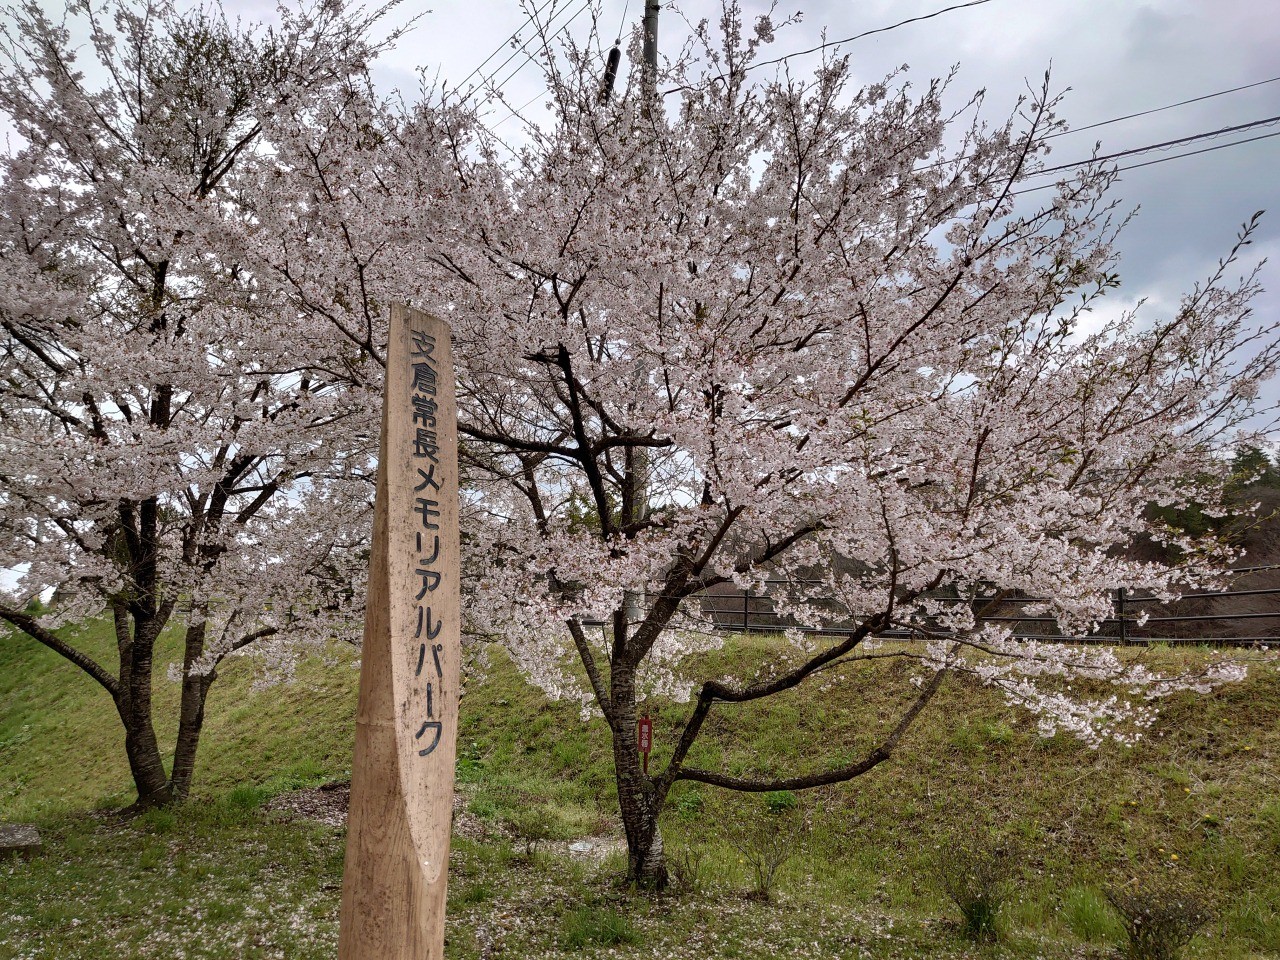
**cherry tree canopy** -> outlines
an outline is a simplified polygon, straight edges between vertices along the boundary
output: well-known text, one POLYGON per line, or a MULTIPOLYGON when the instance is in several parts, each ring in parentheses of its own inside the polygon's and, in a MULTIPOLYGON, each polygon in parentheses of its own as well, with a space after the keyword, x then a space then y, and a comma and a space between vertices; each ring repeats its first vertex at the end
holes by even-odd
POLYGON ((142 802, 159 802, 188 789, 207 687, 224 656, 257 641, 288 672, 287 639, 317 639, 334 625, 351 630, 351 564, 366 538, 371 398, 354 385, 330 324, 292 307, 257 260, 263 237, 278 234, 271 207, 288 202, 278 140, 363 90, 365 65, 379 50, 366 39, 372 19, 325 4, 285 12, 274 30, 233 27, 217 12, 182 13, 169 0, 113 1, 101 6, 70 4, 66 21, 51 20, 35 2, 10 11, 0 58, 0 108, 15 126, 22 145, 0 161, 0 252, 6 281, 0 289, 0 567, 22 571, 17 584, 0 599, 0 615, 82 667, 112 695, 126 728, 126 745, 142 802), (185 613, 182 720, 170 782, 166 783, 149 714, 155 638, 178 610, 185 613), (120 654, 118 669, 109 669, 50 632, 57 624, 100 614, 105 607, 113 614, 120 654), (52 589, 58 598, 52 614, 39 620, 24 609, 30 599, 52 589))
MULTIPOLYGON (((655 678, 685 684, 663 669, 686 653, 700 616, 684 599, 721 582, 746 587, 803 570, 788 611, 807 624, 856 618, 873 631, 944 626, 928 659, 958 663, 949 641, 976 642, 964 604, 943 618, 925 594, 1020 591, 1043 597, 1066 629, 1087 630, 1110 613, 1109 591, 1121 585, 1164 591, 1210 573, 1226 556, 1214 542, 1178 543, 1185 562, 1175 567, 1126 559, 1125 547, 1141 534, 1170 537, 1147 519, 1148 503, 1218 502, 1223 448, 1276 364, 1275 326, 1250 320, 1255 270, 1233 281, 1231 264, 1189 293, 1177 315, 1092 321, 1090 311, 1116 282, 1113 241, 1121 225, 1106 198, 1107 168, 1084 168, 1030 209, 1013 205, 1020 177, 1042 163, 1044 137, 1061 129, 1056 100, 1040 94, 1005 124, 983 123, 980 96, 949 115, 944 81, 917 90, 895 78, 858 92, 847 89, 847 62, 833 59, 812 78, 748 86, 741 70, 772 31, 766 20, 743 42, 732 10, 724 49, 703 51, 712 78, 679 66, 658 84, 676 91, 661 110, 646 111, 637 88, 602 108, 587 66, 552 77, 560 124, 508 169, 460 162, 452 202, 462 206, 453 224, 423 224, 421 301, 448 310, 455 327, 472 464, 477 622, 505 635, 522 662, 554 692, 574 688, 561 656, 571 636, 588 662, 626 651, 655 678), (613 628, 603 648, 574 626, 596 620, 613 628), (628 593, 647 597, 639 615, 626 616, 628 593), (960 123, 965 131, 946 149, 943 132, 960 123)), ((983 630, 980 643, 1013 655, 988 678, 1045 715, 1091 737, 1110 721, 1033 696, 1019 665, 1073 659, 1039 649, 1029 661, 1000 631, 983 630)))
POLYGON ((1227 665, 1195 678, 1161 678, 1103 651, 1026 642, 976 620, 970 605, 937 599, 1009 592, 1037 596, 1067 631, 1089 631, 1110 614, 1110 591, 1121 585, 1164 593, 1211 576, 1229 556, 1216 542, 1177 540, 1178 565, 1134 561, 1126 550, 1139 536, 1178 539, 1149 520, 1150 503, 1221 504, 1222 451, 1277 365, 1276 326, 1249 318, 1257 272, 1235 276, 1234 253, 1168 317, 1127 314, 1100 321, 1090 312, 1116 283, 1114 241, 1123 221, 1105 195, 1114 175, 1098 164, 1066 177, 1036 205, 1014 203, 1022 176, 1044 164, 1045 138, 1064 128, 1047 85, 1006 122, 987 123, 979 96, 950 113, 947 81, 916 88, 897 77, 854 92, 845 59, 830 59, 811 77, 748 84, 744 69, 774 31, 766 18, 747 30, 729 6, 718 47, 705 27, 649 98, 638 73, 617 100, 601 102, 593 58, 572 46, 547 72, 558 123, 506 165, 493 162, 503 148, 480 132, 474 141, 412 118, 396 127, 395 164, 443 183, 400 223, 419 306, 447 312, 456 330, 462 423, 470 471, 471 616, 478 631, 500 636, 526 673, 552 695, 580 697, 610 722, 634 875, 653 867, 654 819, 677 778, 747 789, 811 786, 856 776, 883 760, 948 671, 969 672, 1036 714, 1045 733, 1066 728, 1090 742, 1131 735, 1150 719, 1149 697, 1234 676, 1227 665), (807 778, 742 778, 686 766, 687 751, 715 703, 748 701, 792 688, 842 661, 868 655, 918 658, 921 690, 890 737, 850 767, 807 778), (721 639, 707 631, 697 597, 718 584, 751 588, 781 578, 780 604, 799 624, 854 623, 846 634, 822 641, 796 633, 793 648, 742 680, 691 677, 680 661, 721 639), (641 774, 634 739, 637 696, 645 688, 697 700, 664 772, 641 774), (1063 679, 1112 682, 1115 695, 1071 694, 1063 679), (872 655, 876 635, 893 629, 912 642, 872 655), (452 178, 438 179, 442 136, 455 160, 452 178))

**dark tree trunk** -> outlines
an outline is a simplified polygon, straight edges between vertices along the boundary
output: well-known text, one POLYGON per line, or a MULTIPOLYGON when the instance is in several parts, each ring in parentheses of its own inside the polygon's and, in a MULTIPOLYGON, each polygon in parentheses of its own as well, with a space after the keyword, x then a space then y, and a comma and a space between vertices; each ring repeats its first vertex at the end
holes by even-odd
POLYGON ((202 675, 191 675, 191 666, 203 653, 206 627, 203 619, 200 623, 188 626, 186 633, 179 726, 175 746, 171 782, 172 800, 177 801, 185 800, 189 794, 194 772, 197 749, 203 725, 205 704, 209 688, 217 676, 215 671, 202 675))
POLYGON ((660 889, 666 886, 668 877, 658 820, 660 805, 652 783, 642 770, 636 735, 635 680, 633 667, 615 662, 611 676, 613 745, 618 796, 628 848, 628 880, 645 887, 660 889))
POLYGON ((152 717, 152 678, 154 646, 162 625, 155 617, 135 617, 131 632, 126 618, 116 617, 117 630, 124 626, 127 636, 117 638, 121 654, 121 682, 116 704, 125 732, 125 748, 131 772, 138 794, 136 808, 143 809, 171 804, 173 797, 160 753, 152 717))

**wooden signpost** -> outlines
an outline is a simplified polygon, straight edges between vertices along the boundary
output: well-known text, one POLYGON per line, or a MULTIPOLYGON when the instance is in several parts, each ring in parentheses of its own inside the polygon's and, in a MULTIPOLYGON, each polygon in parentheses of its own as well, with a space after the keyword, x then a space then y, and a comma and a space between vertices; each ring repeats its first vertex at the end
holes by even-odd
POLYGON ((459 680, 460 609, 456 405, 449 328, 443 321, 409 307, 392 306, 374 526, 365 623, 339 939, 339 960, 440 960, 443 956, 445 901, 453 798, 459 680))

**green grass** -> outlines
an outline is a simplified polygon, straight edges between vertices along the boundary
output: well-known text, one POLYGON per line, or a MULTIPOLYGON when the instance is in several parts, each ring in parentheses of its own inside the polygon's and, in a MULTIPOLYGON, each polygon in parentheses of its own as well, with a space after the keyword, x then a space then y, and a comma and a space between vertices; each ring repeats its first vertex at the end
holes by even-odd
MULTIPOLYGON (((698 892, 647 898, 617 886, 621 861, 571 857, 557 841, 618 833, 609 739, 601 721, 582 723, 576 704, 548 702, 497 655, 485 678, 473 677, 462 701, 457 781, 468 811, 489 834, 456 840, 450 880, 449 957, 619 956, 1101 958, 1123 936, 1103 891, 1139 873, 1165 872, 1212 895, 1218 918, 1187 950, 1189 960, 1280 959, 1280 780, 1280 673, 1272 666, 1213 694, 1172 697, 1149 738, 1132 748, 1109 744, 1092 751, 1064 736, 1041 740, 1030 722, 986 690, 950 681, 890 762, 850 784, 794 794, 736 795, 703 785, 678 783, 662 827, 668 851, 691 850, 698 859, 698 892), (975 833, 1018 849, 1016 896, 1001 909, 1001 943, 969 945, 932 869, 940 851, 975 833), (749 869, 724 829, 793 810, 807 826, 778 879, 773 903, 751 899, 749 869), (531 808, 544 815, 537 851, 528 857, 517 827, 531 808)), ((0 958, 329 957, 334 949, 344 839, 341 830, 283 819, 263 808, 276 793, 347 776, 357 674, 350 651, 306 662, 295 685, 257 690, 251 662, 231 661, 212 690, 192 803, 122 824, 106 813, 131 799, 118 722, 107 696, 74 668, 29 640, 0 637, 0 820, 37 822, 47 849, 31 861, 0 862, 0 958)), ((717 707, 689 762, 741 775, 818 770, 863 754, 882 736, 910 694, 907 669, 888 660, 830 678, 821 705, 793 693, 767 704, 717 707)), ((750 636, 708 659, 709 674, 747 669, 783 655, 770 639, 750 636)), ((655 726, 654 768, 661 768, 688 705, 649 703, 655 726)), ((159 735, 171 739, 177 691, 159 672, 156 688, 159 735)), ((88 624, 79 639, 106 659, 112 644, 102 624, 88 624)), ((166 637, 161 660, 179 655, 173 637, 166 637)), ((1160 652, 1172 661, 1200 654, 1160 652)))
POLYGON ((1125 934, 1121 922, 1102 891, 1086 886, 1075 886, 1066 891, 1062 901, 1061 918, 1067 927, 1082 941, 1093 944, 1123 944, 1125 934))
POLYGON ((627 916, 613 907, 596 904, 584 904, 567 912, 562 919, 562 942, 566 950, 582 950, 594 947, 610 947, 638 943, 640 935, 627 916))

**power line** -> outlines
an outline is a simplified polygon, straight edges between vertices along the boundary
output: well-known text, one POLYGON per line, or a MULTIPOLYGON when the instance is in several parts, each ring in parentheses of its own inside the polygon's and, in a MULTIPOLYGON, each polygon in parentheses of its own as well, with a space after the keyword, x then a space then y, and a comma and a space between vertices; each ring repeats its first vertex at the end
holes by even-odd
POLYGON ((1153 114, 1183 106, 1219 97, 1279 81, 1280 77, 1275 77, 1191 98, 1163 106, 1136 112, 1048 135, 1043 139, 1050 139, 1101 127, 1123 121, 1153 114))
POLYGON ((1134 148, 1092 158, 1083 161, 1058 165, 1030 172, 1027 176, 1035 176, 1075 169, 1093 163, 1100 163, 1152 151, 1245 131, 1259 127, 1280 124, 1280 115, 1215 130, 1191 135, 1141 147, 1134 148))
MULTIPOLYGON (((536 33, 522 44, 483 80, 485 84, 492 84, 494 79, 513 59, 522 54, 526 57, 526 63, 522 64, 503 81, 494 87, 495 91, 499 91, 530 63, 536 61, 526 52, 530 43, 539 38, 540 34, 536 33)), ((552 36, 558 35, 583 12, 591 6, 591 0, 586 0, 578 9, 552 36)), ((553 12, 547 24, 548 28, 563 11, 553 12)), ((569 9, 567 4, 564 9, 569 9)))
MULTIPOLYGON (((1045 135, 1041 140, 1047 140, 1139 117, 1214 98, 1279 81, 1280 76, 1191 98, 1174 103, 1097 122, 1081 127, 1045 135)), ((929 163, 917 168, 920 171, 942 166, 969 158, 971 154, 963 154, 954 157, 929 163)), ((1171 141, 1166 144, 1159 144, 1143 148, 1137 148, 1133 153, 1177 144, 1182 141, 1171 141)), ((1206 138, 1231 132, 1239 132, 1237 128, 1227 128, 1216 133, 1195 135, 1206 138)), ((1044 173, 1079 166, 1084 162, 1077 164, 1067 164, 1037 172, 1044 173)), ((1120 157, 1131 151, 1124 151, 1107 157, 1099 157, 1100 160, 1120 157)), ((1269 122, 1264 120, 1254 122, 1258 125, 1264 125, 1269 122)))
POLYGON ((769 60, 757 62, 748 66, 744 72, 748 72, 762 67, 782 62, 788 59, 824 50, 830 47, 852 42, 869 36, 890 31, 914 23, 931 19, 956 10, 973 7, 987 3, 992 0, 969 0, 969 2, 955 4, 924 15, 909 18, 887 26, 869 30, 841 40, 829 41, 808 49, 799 51, 769 60))
POLYGON ((523 111, 541 98, 546 95, 547 91, 543 91, 535 95, 535 96, 518 107, 512 108, 508 114, 490 126, 489 130, 494 130, 499 126, 517 116, 521 116, 525 123, 531 125, 531 122, 522 116, 523 111))
POLYGON ((1131 170, 1173 160, 1192 156, 1280 136, 1280 131, 1274 132, 1227 143, 1202 148, 1192 151, 1118 168, 1119 171, 1131 170))
MULTIPOLYGON (((514 117, 519 117, 527 126, 536 127, 533 123, 522 116, 522 111, 544 96, 546 92, 542 91, 520 106, 512 109, 507 115, 488 127, 491 131, 514 117)), ((591 0, 586 0, 571 17, 560 26, 551 36, 544 39, 543 46, 546 50, 549 41, 564 32, 591 4, 591 0)), ((499 92, 528 62, 534 62, 532 57, 526 53, 527 62, 511 74, 500 84, 494 90, 499 92)), ((501 70, 501 66, 490 75, 490 81, 501 70)))
MULTIPOLYGON (((1280 136, 1280 130, 1270 133, 1264 134, 1228 143, 1215 145, 1126 166, 1118 167, 1116 172, 1122 172, 1224 149, 1280 136)), ((1012 197, 1023 194, 1051 188, 1057 186, 1056 182, 1041 185, 1011 192, 1012 197)), ((1077 166, 1085 165, 1092 161, 1085 161, 1077 166)))
MULTIPOLYGON (((1099 163, 1275 124, 1280 121, 1278 116, 1113 153, 1078 162, 1058 165, 1026 174, 1028 178, 1077 168, 1092 163, 1099 163)), ((820 45, 748 66, 746 71, 770 65, 933 18, 958 10, 985 4, 992 0, 970 0, 883 27, 872 29, 840 40, 825 42, 820 45)), ((1274 77, 1097 122, 1081 127, 1048 135, 1043 139, 1051 139, 1157 113, 1280 81, 1280 77, 1274 77)), ((1135 169, 1174 159, 1178 159, 1278 136, 1277 132, 1118 168, 1118 172, 1135 169)), ((521 113, 545 94, 539 93, 492 125, 492 130, 516 116, 530 124, 521 113)), ((534 38, 530 38, 489 74, 486 82, 490 82, 516 56, 525 51, 534 38)), ((588 0, 552 36, 562 33, 591 4, 588 0)), ((534 58, 525 52, 526 62, 495 88, 499 91, 534 58)), ((527 18, 533 23, 533 18, 555 0, 547 0, 527 18)), ((466 80, 475 75, 499 51, 494 51, 466 80)), ((1018 191, 1014 195, 1047 188, 1053 183, 1018 191)), ((523 30, 523 26, 502 45, 512 41, 523 30)), ((674 88, 663 93, 676 92, 679 88, 674 88)))
POLYGON ((492 52, 465 78, 457 85, 457 89, 461 89, 473 77, 483 69, 486 64, 495 57, 511 43, 517 39, 522 31, 533 22, 533 18, 543 11, 548 6, 554 4, 557 0, 545 0, 541 7, 537 8, 527 15, 524 22, 492 52))
POLYGON ((620 44, 626 23, 626 17, 629 10, 629 4, 630 0, 626 0, 623 13, 620 22, 617 43, 620 44))

